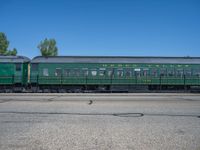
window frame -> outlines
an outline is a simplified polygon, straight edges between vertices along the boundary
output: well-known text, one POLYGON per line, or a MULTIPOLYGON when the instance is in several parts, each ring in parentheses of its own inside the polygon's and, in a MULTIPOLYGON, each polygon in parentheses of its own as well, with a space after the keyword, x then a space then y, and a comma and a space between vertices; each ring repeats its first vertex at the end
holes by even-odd
POLYGON ((141 68, 134 68, 134 75, 138 77, 142 76, 141 75, 141 68))
POLYGON ((125 68, 124 72, 125 71, 124 75, 126 75, 124 76, 128 78, 132 77, 133 72, 132 69, 133 68, 125 68), (126 74, 129 73, 129 75, 126 74))
POLYGON ((191 77, 192 75, 192 68, 185 68, 184 71, 184 75, 187 77, 191 77))
POLYGON ((65 68, 63 71, 63 75, 66 77, 70 77, 70 70, 72 69, 68 68, 65 68))
POLYGON ((115 74, 115 69, 113 68, 107 68, 106 71, 107 73, 105 74, 109 77, 113 77, 115 74))
POLYGON ((116 73, 117 77, 121 78, 124 77, 124 69, 122 68, 117 68, 116 73))
POLYGON ((173 68, 168 68, 167 71, 167 77, 174 77, 175 75, 175 69, 173 68))
POLYGON ((62 68, 56 68, 54 74, 56 77, 61 77, 62 75, 62 68), (56 72, 59 70, 61 72, 56 72))
POLYGON ((183 68, 179 68, 175 70, 176 76, 177 77, 183 77, 184 73, 184 69, 183 68))
POLYGON ((74 76, 78 77, 81 76, 81 70, 79 68, 75 68, 73 69, 74 71, 73 70, 74 76))
POLYGON ((34 71, 38 71, 39 65, 38 63, 32 63, 31 66, 31 70, 34 71))
POLYGON ((142 76, 146 77, 149 76, 149 68, 143 68, 142 71, 142 76))
POLYGON ((99 68, 99 76, 104 77, 106 76, 106 68, 99 68))
POLYGON ((22 71, 22 63, 15 63, 15 71, 17 72, 22 71))
POLYGON ((43 68, 42 72, 43 76, 48 77, 49 75, 49 69, 47 68, 43 68))
POLYGON ((82 68, 83 77, 84 76, 86 77, 89 76, 89 69, 87 68, 82 68))
POLYGON ((94 69, 90 69, 90 74, 92 77, 96 77, 98 74, 98 73, 97 69, 93 68, 94 69), (96 74, 93 74, 94 73, 96 74))
POLYGON ((168 75, 167 68, 160 68, 159 73, 160 76, 162 77, 166 77, 168 75))

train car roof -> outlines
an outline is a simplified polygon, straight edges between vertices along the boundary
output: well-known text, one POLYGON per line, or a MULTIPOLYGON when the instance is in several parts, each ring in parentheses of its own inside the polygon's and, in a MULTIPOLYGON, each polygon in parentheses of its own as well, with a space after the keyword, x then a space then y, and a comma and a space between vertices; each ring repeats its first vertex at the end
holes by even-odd
POLYGON ((22 56, 4 56, 0 55, 0 63, 19 63, 30 62, 30 59, 28 57, 22 56))
POLYGON ((138 63, 157 64, 200 64, 200 57, 160 57, 146 56, 148 57, 142 56, 137 56, 133 57, 127 56, 52 56, 48 57, 38 56, 31 60, 32 63, 138 63))

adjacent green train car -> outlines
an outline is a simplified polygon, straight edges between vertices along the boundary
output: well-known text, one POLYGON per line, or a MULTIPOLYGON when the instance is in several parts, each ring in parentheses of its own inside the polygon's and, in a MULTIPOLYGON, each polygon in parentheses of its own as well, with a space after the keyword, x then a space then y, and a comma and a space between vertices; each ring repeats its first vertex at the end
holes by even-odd
POLYGON ((71 87, 76 87, 77 89, 84 90, 91 89, 95 90, 102 89, 106 90, 119 89, 125 89, 129 91, 133 91, 137 87, 144 87, 149 90, 154 89, 189 89, 193 86, 200 86, 200 57, 127 57, 85 56, 67 56, 47 57, 43 57, 39 56, 34 58, 31 62, 31 70, 30 81, 31 85, 40 87, 42 89, 67 90, 74 89, 71 87))
POLYGON ((15 88, 22 88, 28 84, 28 67, 30 60, 29 58, 22 56, 0 56, 0 90, 5 92, 5 90, 12 90, 15 88))

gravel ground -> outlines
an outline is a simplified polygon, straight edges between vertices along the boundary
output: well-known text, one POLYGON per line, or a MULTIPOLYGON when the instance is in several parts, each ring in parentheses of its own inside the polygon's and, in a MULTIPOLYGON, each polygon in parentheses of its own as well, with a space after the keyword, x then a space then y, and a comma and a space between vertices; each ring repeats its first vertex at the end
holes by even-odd
POLYGON ((73 150, 103 150, 130 150, 162 150, 200 150, 200 117, 200 96, 196 95, 176 95, 172 94, 162 95, 131 95, 77 95, 35 95, 22 95, 0 95, 0 149, 3 150, 50 150, 64 150, 68 149, 73 150))

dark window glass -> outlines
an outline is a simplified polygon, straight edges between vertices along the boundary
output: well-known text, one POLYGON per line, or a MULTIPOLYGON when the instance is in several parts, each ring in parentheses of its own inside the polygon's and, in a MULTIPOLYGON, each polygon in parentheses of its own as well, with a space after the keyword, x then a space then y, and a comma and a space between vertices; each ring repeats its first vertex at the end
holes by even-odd
POLYGON ((16 71, 21 71, 21 64, 19 63, 17 64, 16 65, 16 71))
POLYGON ((166 76, 167 74, 167 70, 165 68, 161 68, 160 71, 160 76, 166 76))
POLYGON ((43 71, 43 76, 49 76, 48 68, 44 68, 43 71))
POLYGON ((183 69, 177 69, 176 72, 176 76, 178 77, 182 77, 183 75, 183 69))
POLYGON ((174 69, 168 69, 167 72, 168 76, 174 76, 174 69))
POLYGON ((106 69, 104 68, 100 68, 99 71, 99 76, 105 76, 106 74, 106 69))
POLYGON ((145 68, 144 67, 142 74, 144 76, 148 76, 149 74, 149 69, 145 68))
POLYGON ((195 76, 199 77, 200 75, 200 69, 194 68, 196 69, 192 69, 192 75, 195 76))
POLYGON ((89 73, 88 68, 83 68, 82 71, 83 69, 83 74, 84 76, 88 76, 89 73))
POLYGON ((187 68, 189 69, 185 69, 184 72, 185 76, 191 76, 191 69, 187 68))
POLYGON ((81 71, 78 69, 65 69, 64 71, 64 75, 67 76, 72 76, 70 77, 79 76, 81 75, 81 71))
POLYGON ((56 68, 55 72, 55 76, 61 76, 62 74, 62 70, 60 68, 56 68))
POLYGON ((139 68, 135 68, 134 71, 135 76, 140 77, 141 75, 141 69, 139 68))
POLYGON ((38 64, 32 64, 31 67, 32 71, 38 71, 38 64))
POLYGON ((155 68, 151 69, 151 75, 155 77, 157 77, 157 69, 153 69, 155 68))
POLYGON ((70 76, 70 69, 64 69, 64 76, 70 76))
POLYGON ((126 77, 131 77, 132 73, 131 69, 129 68, 127 68, 125 72, 126 77))
POLYGON ((114 75, 114 69, 110 68, 112 69, 107 69, 107 75, 110 77, 114 75))
POLYGON ((123 77, 123 69, 118 69, 117 72, 117 76, 119 77, 123 77))
POLYGON ((72 76, 72 78, 75 74, 75 70, 74 69, 70 69, 70 76, 72 76))
POLYGON ((79 69, 74 69, 74 75, 76 76, 80 76, 81 73, 79 69))

